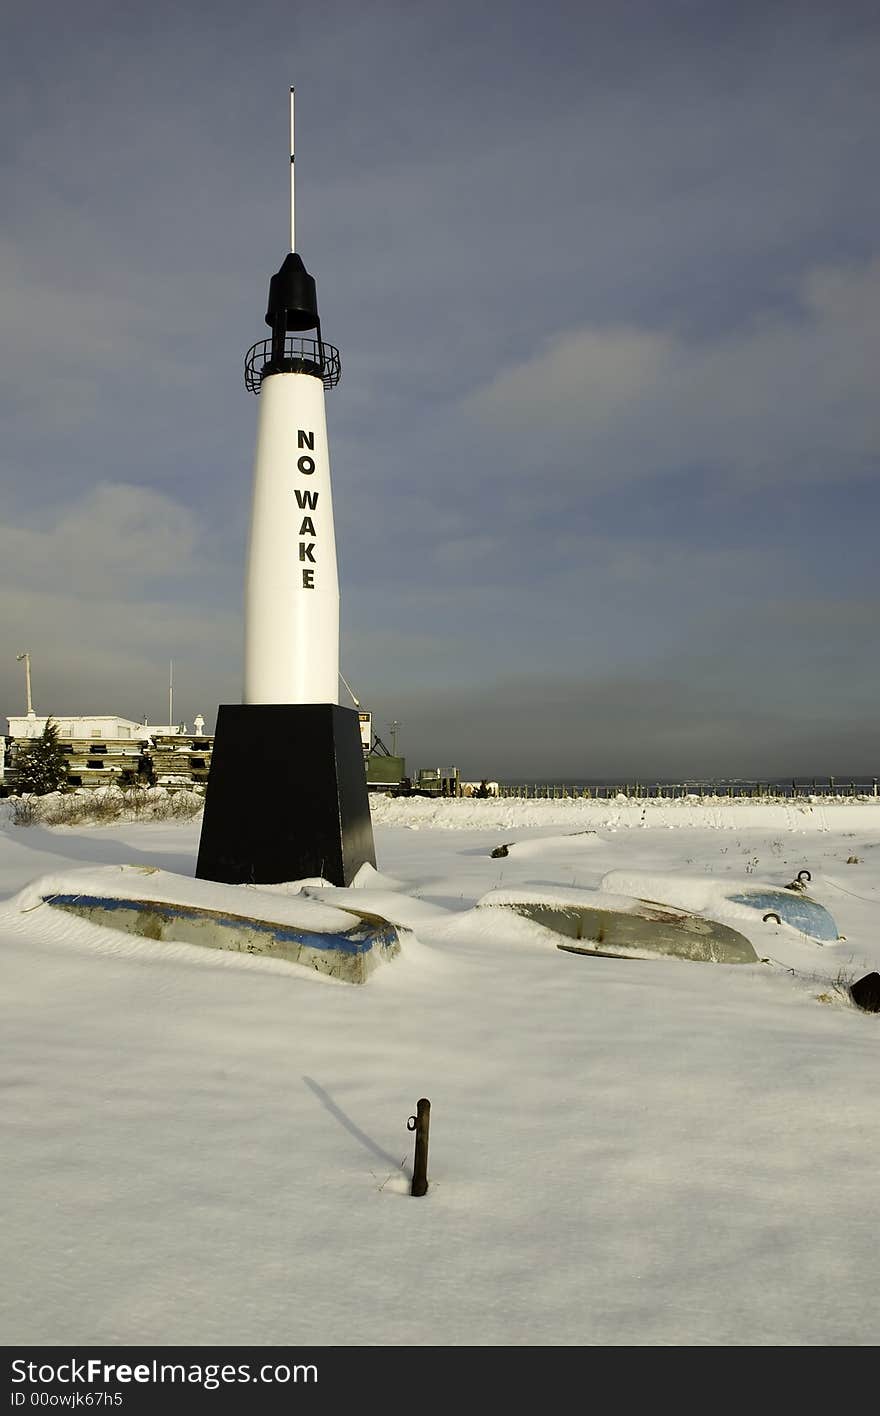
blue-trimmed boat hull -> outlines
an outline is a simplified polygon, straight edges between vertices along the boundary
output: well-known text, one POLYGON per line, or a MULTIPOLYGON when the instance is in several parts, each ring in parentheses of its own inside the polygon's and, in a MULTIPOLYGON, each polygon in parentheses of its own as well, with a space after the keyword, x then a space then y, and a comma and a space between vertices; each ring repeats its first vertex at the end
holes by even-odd
POLYGON ((776 914, 780 922, 789 925, 818 942, 835 942, 839 937, 838 928, 832 916, 826 908, 806 895, 787 891, 770 889, 743 892, 727 896, 729 902, 747 906, 763 914, 776 914))
POLYGON ((395 927, 383 922, 363 921, 345 931, 324 933, 300 929, 284 924, 193 906, 157 901, 79 894, 58 894, 43 896, 45 903, 96 924, 152 940, 197 944, 206 947, 279 958, 346 981, 363 982, 380 962, 394 957, 400 950, 399 934, 395 927))

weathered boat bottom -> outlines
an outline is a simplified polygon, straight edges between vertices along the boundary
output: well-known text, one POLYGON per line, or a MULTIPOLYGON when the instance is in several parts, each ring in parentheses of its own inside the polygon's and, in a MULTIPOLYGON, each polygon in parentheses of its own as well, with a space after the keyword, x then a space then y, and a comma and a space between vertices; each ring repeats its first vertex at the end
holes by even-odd
POLYGON ((641 902, 638 910, 630 911, 574 906, 559 906, 533 902, 487 906, 509 909, 557 933, 584 943, 584 949, 558 945, 569 952, 605 954, 628 952, 633 956, 655 954, 696 961, 720 963, 757 963, 758 956, 747 938, 728 926, 670 907, 641 902))
POLYGON ((152 940, 192 944, 215 949, 278 958, 348 982, 363 983, 380 963, 400 953, 399 933, 392 925, 361 923, 348 930, 334 933, 318 933, 216 910, 157 901, 83 895, 54 894, 43 897, 45 903, 96 924, 152 940))

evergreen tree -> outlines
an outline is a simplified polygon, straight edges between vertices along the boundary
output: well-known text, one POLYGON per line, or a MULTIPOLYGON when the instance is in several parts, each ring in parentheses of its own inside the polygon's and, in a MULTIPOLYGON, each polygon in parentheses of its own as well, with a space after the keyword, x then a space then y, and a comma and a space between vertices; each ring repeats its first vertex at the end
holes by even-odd
POLYGON ((59 742, 57 724, 48 719, 40 737, 35 739, 17 753, 15 763, 16 787, 19 794, 43 795, 61 789, 66 781, 68 773, 67 758, 59 742))

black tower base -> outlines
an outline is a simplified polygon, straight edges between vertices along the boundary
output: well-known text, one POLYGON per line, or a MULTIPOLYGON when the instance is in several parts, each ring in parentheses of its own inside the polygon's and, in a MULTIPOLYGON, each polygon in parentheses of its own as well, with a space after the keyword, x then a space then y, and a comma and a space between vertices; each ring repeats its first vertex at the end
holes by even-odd
POLYGON ((363 863, 376 864, 358 712, 332 704, 284 705, 224 705, 219 708, 204 813, 196 877, 228 883, 276 883, 320 875, 337 886, 348 886, 363 863))

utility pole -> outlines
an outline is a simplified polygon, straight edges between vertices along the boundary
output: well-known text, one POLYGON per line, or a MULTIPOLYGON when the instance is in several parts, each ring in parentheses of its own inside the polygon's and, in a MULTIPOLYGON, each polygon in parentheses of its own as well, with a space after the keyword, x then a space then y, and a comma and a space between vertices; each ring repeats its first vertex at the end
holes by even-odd
POLYGON ((173 727, 173 660, 169 660, 169 709, 168 718, 169 728, 173 727))
POLYGON ((17 654, 17 661, 24 661, 25 665, 26 687, 27 712, 28 716, 34 716, 34 711, 32 703, 31 688, 31 677, 30 656, 28 651, 17 654))

